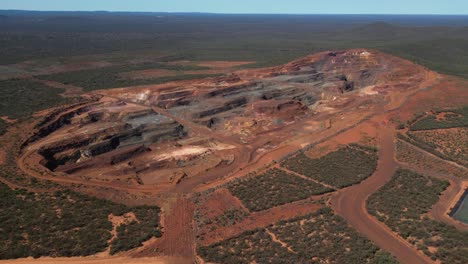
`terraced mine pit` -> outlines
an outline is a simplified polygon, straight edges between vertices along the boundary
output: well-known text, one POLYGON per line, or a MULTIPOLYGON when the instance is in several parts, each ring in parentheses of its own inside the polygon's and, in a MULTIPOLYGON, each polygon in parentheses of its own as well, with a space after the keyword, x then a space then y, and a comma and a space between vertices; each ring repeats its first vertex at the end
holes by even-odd
POLYGON ((267 151, 280 147, 285 142, 315 133, 342 129, 348 124, 354 124, 391 101, 390 91, 407 93, 420 87, 429 71, 403 60, 374 51, 358 49, 344 51, 319 53, 281 66, 256 70, 241 70, 222 77, 188 81, 182 81, 150 86, 130 87, 94 92, 88 95, 94 100, 51 112, 38 127, 36 133, 23 145, 24 159, 32 169, 43 174, 106 182, 117 182, 128 185, 147 185, 170 186, 201 175, 214 178, 226 177, 230 173, 241 168, 267 151))

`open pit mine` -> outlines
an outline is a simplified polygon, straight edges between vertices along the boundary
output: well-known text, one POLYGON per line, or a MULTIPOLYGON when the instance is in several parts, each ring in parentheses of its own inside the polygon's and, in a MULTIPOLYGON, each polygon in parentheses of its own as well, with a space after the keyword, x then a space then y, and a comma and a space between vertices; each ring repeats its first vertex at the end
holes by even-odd
POLYGON ((256 162, 264 165, 278 160, 310 143, 331 137, 379 112, 386 111, 398 106, 398 102, 424 86, 428 79, 433 78, 430 71, 404 60, 372 50, 357 49, 342 51, 330 51, 309 56, 281 66, 251 70, 240 70, 222 77, 166 83, 159 85, 132 87, 95 91, 86 95, 88 101, 51 110, 23 145, 20 161, 23 169, 36 176, 72 182, 93 182, 102 186, 118 186, 156 190, 194 188, 201 184, 229 177, 242 170, 247 171, 249 165, 256 162))

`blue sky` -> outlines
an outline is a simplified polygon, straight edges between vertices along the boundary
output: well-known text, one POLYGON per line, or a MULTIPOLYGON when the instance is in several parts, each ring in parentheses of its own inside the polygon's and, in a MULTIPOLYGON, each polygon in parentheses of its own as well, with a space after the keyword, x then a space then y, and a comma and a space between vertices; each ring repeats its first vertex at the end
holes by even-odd
POLYGON ((312 14, 468 14, 468 0, 373 0, 0 0, 0 9, 44 10, 55 11, 93 11, 97 10, 118 11, 172 12, 200 12, 223 13, 289 13, 312 14))

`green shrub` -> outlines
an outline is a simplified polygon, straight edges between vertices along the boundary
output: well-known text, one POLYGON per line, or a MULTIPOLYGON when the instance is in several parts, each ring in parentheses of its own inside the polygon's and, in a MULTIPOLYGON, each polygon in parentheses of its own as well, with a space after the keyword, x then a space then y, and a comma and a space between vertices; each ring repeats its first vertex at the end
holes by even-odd
POLYGON ((251 263, 255 261, 257 263, 287 263, 286 260, 292 260, 293 255, 285 248, 281 247, 281 245, 272 241, 271 237, 262 229, 257 229, 242 233, 242 234, 212 245, 198 248, 198 253, 205 261, 209 262, 230 264, 233 263, 251 263))
POLYGON ((288 159, 281 163, 281 166, 316 180, 338 188, 346 187, 360 182, 368 177, 374 172, 377 165, 378 156, 376 154, 376 149, 360 147, 360 148, 349 146, 315 159, 312 159, 308 157, 302 152, 288 159), (362 150, 367 148, 367 151, 362 150))
POLYGON ((161 233, 159 227, 159 216, 160 210, 158 207, 150 206, 142 206, 138 207, 132 208, 132 212, 134 212, 137 219, 137 221, 133 221, 127 224, 123 224, 117 227, 117 237, 112 241, 110 253, 113 254, 123 251, 125 251, 141 246, 142 242, 146 241, 152 237, 160 237, 161 233))
POLYGON ((430 114, 427 116, 416 122, 410 126, 410 130, 414 131, 423 130, 444 129, 458 127, 468 127, 468 106, 466 106, 458 109, 447 110, 443 111, 444 110, 436 110, 435 114, 430 114), (435 115, 443 112, 447 112, 443 120, 438 120, 435 115))
POLYGON ((445 190, 449 184, 448 182, 420 175, 416 173, 406 170, 398 170, 390 181, 377 192, 370 196, 367 202, 368 211, 404 238, 409 240, 411 238, 416 239, 418 247, 422 249, 424 253, 433 258, 439 259, 443 263, 468 263, 468 254, 466 254, 466 248, 468 248, 467 232, 459 231, 454 227, 430 219, 425 215, 438 200, 441 192, 445 190), (437 252, 432 253, 426 249, 431 246, 437 248, 437 252))
POLYGON ((397 263, 393 257, 387 253, 382 251, 369 240, 359 235, 356 231, 349 227, 342 218, 334 214, 330 208, 322 208, 316 212, 303 216, 275 223, 266 229, 257 229, 245 232, 239 235, 211 245, 198 248, 198 253, 206 262, 225 263, 302 263, 397 263), (281 243, 273 240, 267 232, 272 232, 281 243))
POLYGON ((0 119, 0 136, 4 134, 6 131, 8 127, 8 125, 4 120, 0 119))
MULTIPOLYGON (((213 220, 213 224, 219 226, 223 226, 223 227, 227 226, 231 226, 241 221, 246 218, 249 214, 248 212, 241 210, 237 208, 234 207, 225 211, 220 215, 214 218, 213 220)), ((208 221, 210 221, 209 218, 208 221)))
POLYGON ((232 194, 238 197, 247 208, 252 211, 259 211, 300 200, 302 200, 312 196, 332 191, 333 190, 322 185, 299 177, 295 175, 289 174, 282 170, 278 169, 271 169, 260 175, 248 177, 247 179, 243 179, 231 182, 227 187, 232 194))
POLYGON ((54 193, 32 193, 25 190, 11 190, 7 186, 0 184, 0 248, 0 259, 8 259, 24 257, 39 257, 44 256, 61 257, 82 256, 91 255, 103 251, 109 246, 107 242, 111 237, 112 224, 108 220, 108 215, 113 214, 118 216, 130 211, 134 212, 141 222, 136 227, 132 227, 128 233, 132 238, 118 238, 125 246, 125 250, 138 247, 140 243, 131 243, 129 239, 139 240, 153 236, 160 236, 159 229, 159 207, 139 207, 133 208, 69 191, 58 191, 54 193))
POLYGON ((25 79, 12 79, 8 80, 4 80, 0 81, 0 116, 7 116, 13 119, 24 118, 29 116, 35 112, 63 104, 67 103, 68 99, 66 99, 59 95, 64 92, 64 89, 53 88, 44 85, 40 83, 25 79))
POLYGON ((142 85, 157 84, 166 82, 201 78, 208 77, 217 76, 219 75, 201 74, 181 74, 186 71, 202 70, 206 67, 187 65, 173 65, 157 63, 146 63, 107 67, 89 70, 85 70, 66 72, 47 75, 36 76, 41 79, 54 81, 66 84, 70 84, 81 87, 86 91, 90 91, 98 89, 104 89, 142 85), (147 69, 160 69, 180 71, 180 74, 173 76, 166 76, 157 78, 145 79, 130 79, 121 77, 120 74, 125 72, 136 71, 147 69))

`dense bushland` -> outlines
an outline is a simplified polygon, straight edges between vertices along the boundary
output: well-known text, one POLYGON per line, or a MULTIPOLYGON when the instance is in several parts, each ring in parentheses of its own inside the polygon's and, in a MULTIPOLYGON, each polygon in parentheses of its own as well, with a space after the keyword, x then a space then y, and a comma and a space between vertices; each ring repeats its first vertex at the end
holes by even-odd
POLYGON ((208 262, 224 263, 228 264, 233 263, 343 263, 397 263, 389 254, 382 251, 370 241, 360 235, 346 224, 342 218, 333 214, 332 210, 328 208, 323 208, 318 211, 308 215, 276 223, 265 229, 258 229, 245 232, 235 237, 204 247, 198 247, 198 254, 208 262), (274 241, 268 232, 274 234, 284 245, 274 241))
POLYGON ((438 200, 441 193, 449 184, 448 182, 420 175, 416 173, 406 170, 398 170, 390 181, 377 192, 370 196, 367 202, 368 211, 380 221, 384 223, 401 236, 433 259, 437 259, 444 263, 468 263, 468 256, 467 252, 468 244, 467 236, 468 232, 459 231, 454 227, 429 219, 426 214, 438 200), (433 250, 428 250, 430 246, 433 250))
POLYGON ((287 249, 282 247, 279 243, 273 242, 270 236, 266 233, 264 229, 257 229, 242 233, 242 234, 208 246, 198 248, 198 253, 205 261, 209 262, 229 264, 252 263, 288 263, 288 261, 293 255, 287 249))
POLYGON ((183 71, 193 71, 206 69, 207 68, 193 65, 173 65, 156 62, 151 63, 145 63, 106 67, 89 70, 84 70, 67 72, 37 76, 41 79, 54 81, 66 84, 70 84, 81 87, 86 91, 91 91, 91 90, 112 88, 133 86, 140 85, 164 83, 164 82, 209 77, 213 75, 201 74, 183 74, 183 71), (137 79, 123 78, 120 74, 133 71, 145 70, 148 69, 159 69, 170 70, 180 72, 178 75, 147 79, 137 79))
POLYGON ((397 55, 444 73, 467 77, 468 67, 468 39, 466 18, 462 16, 378 16, 268 15, 232 15, 156 13, 152 14, 78 13, 69 12, 53 13, 38 13, 11 11, 2 11, 0 18, 2 29, 0 33, 0 50, 1 64, 11 64, 26 60, 56 57, 60 58, 93 54, 109 54, 107 60, 115 60, 121 57, 131 57, 139 59, 156 54, 169 54, 190 60, 240 60, 257 62, 256 66, 268 66, 280 64, 315 52, 327 50, 360 47, 377 49, 397 55))
POLYGON ((12 79, 8 80, 0 80, 0 116, 7 116, 13 119, 28 117, 34 112, 63 104, 69 101, 59 95, 65 91, 63 89, 53 88, 44 85, 40 83, 25 79, 12 79))
POLYGON ((362 151, 363 147, 359 148, 348 146, 316 159, 311 159, 302 152, 282 162, 281 166, 298 173, 335 187, 340 188, 346 187, 360 182, 368 177, 374 172, 377 165, 377 157, 375 149, 370 149, 366 151, 362 151))
POLYGON ((245 219, 249 214, 249 213, 240 209, 234 207, 225 211, 220 215, 215 217, 213 220, 213 224, 217 226, 221 226, 225 227, 227 226, 231 226, 245 219))
POLYGON ((123 251, 125 251, 141 246, 142 242, 146 241, 152 237, 161 237, 161 232, 158 226, 159 220, 160 208, 153 206, 140 206, 138 207, 131 208, 131 210, 135 215, 138 221, 133 221, 127 224, 123 224, 117 227, 117 237, 112 241, 110 253, 113 254, 123 251))
POLYGON ((111 237, 112 224, 108 219, 109 214, 121 215, 127 212, 134 211, 140 221, 122 236, 118 236, 116 241, 121 245, 120 250, 125 250, 137 247, 139 244, 135 240, 141 241, 142 239, 160 235, 158 227, 159 223, 159 207, 143 207, 133 208, 69 191, 59 191, 52 193, 34 193, 23 190, 12 190, 0 183, 0 259, 10 259, 26 257, 57 256, 80 256, 91 255, 103 251, 109 246, 107 242, 111 237))
POLYGON ((252 211, 259 211, 307 198, 316 195, 332 191, 333 190, 320 184, 299 177, 295 175, 289 174, 282 170, 278 169, 271 169, 260 175, 248 177, 248 178, 230 182, 227 187, 232 194, 238 197, 247 208, 252 211))
POLYGON ((316 263, 323 263, 319 260, 325 260, 331 263, 396 263, 390 255, 379 250, 379 248, 366 238, 360 235, 353 229, 349 227, 344 219, 339 216, 334 214, 330 208, 326 207, 307 216, 279 222, 273 225, 270 229, 276 235, 278 239, 289 245, 291 249, 298 254, 296 263, 306 263, 311 259, 317 259, 316 263))
POLYGON ((452 128, 457 127, 468 127, 468 106, 457 109, 447 110, 435 110, 430 114, 424 117, 416 122, 409 127, 411 131, 425 130, 440 129, 452 128), (446 113, 442 119, 437 119, 437 115, 441 113, 446 113))
POLYGON ((0 119, 0 136, 4 134, 6 131, 8 127, 7 121, 6 123, 3 119, 0 119))

